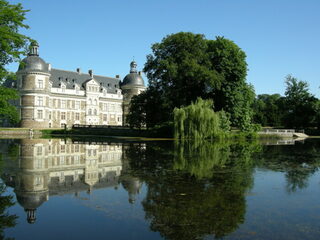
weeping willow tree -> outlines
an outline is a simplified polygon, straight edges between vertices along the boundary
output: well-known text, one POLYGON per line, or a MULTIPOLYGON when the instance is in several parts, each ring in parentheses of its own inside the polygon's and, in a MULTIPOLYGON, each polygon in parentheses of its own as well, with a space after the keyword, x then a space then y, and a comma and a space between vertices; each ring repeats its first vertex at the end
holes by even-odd
POLYGON ((174 126, 175 138, 180 139, 202 139, 213 138, 218 137, 225 134, 230 128, 230 123, 228 118, 225 112, 219 112, 217 113, 213 111, 213 100, 205 100, 198 98, 196 102, 188 106, 174 109, 174 126))

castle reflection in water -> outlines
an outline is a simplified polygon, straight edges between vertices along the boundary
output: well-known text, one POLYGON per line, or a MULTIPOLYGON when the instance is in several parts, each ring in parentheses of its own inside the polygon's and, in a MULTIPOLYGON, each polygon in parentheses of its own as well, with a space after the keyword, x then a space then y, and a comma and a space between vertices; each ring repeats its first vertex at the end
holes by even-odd
POLYGON ((18 203, 23 207, 27 214, 27 222, 34 223, 36 219, 36 209, 40 207, 44 202, 48 201, 50 196, 68 194, 72 193, 76 195, 80 192, 85 191, 90 194, 95 189, 112 187, 116 188, 121 184, 128 192, 130 204, 134 202, 135 196, 139 191, 142 184, 139 179, 126 174, 126 170, 123 163, 125 146, 121 144, 87 144, 75 143, 70 140, 52 139, 23 139, 10 145, 16 147, 16 159, 12 160, 13 153, 7 155, 5 163, 5 173, 2 177, 7 186, 13 187, 18 203))

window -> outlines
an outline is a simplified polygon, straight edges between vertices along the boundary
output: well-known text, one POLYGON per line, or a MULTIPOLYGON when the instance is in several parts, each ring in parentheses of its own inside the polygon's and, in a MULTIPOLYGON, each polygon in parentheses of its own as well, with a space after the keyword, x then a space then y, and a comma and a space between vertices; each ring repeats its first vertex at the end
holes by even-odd
POLYGON ((89 99, 89 105, 92 105, 92 99, 89 99))
POLYGON ((60 87, 62 88, 62 92, 65 92, 66 87, 64 86, 60 87))
POLYGON ((92 115, 92 110, 90 109, 89 108, 88 115, 92 115))
POLYGON ((107 104, 105 102, 103 105, 103 110, 106 111, 107 111, 107 104))
POLYGON ((49 120, 51 120, 52 116, 51 117, 51 113, 50 111, 48 116, 49 120))
POLYGON ((80 148, 79 145, 75 145, 75 150, 73 151, 78 152, 79 152, 80 148))
POLYGON ((104 114, 103 117, 103 121, 107 121, 107 114, 104 114))
POLYGON ((43 89, 44 88, 43 84, 43 80, 39 79, 37 82, 37 86, 39 89, 43 89))
POLYGON ((75 113, 75 120, 80 120, 80 114, 79 113, 75 113))
POLYGON ((41 110, 37 110, 37 118, 39 119, 43 119, 43 111, 41 110))
POLYGON ((75 109, 80 109, 80 101, 75 101, 75 109))
POLYGON ((61 100, 61 108, 64 109, 66 108, 66 100, 61 100))
POLYGON ((65 112, 61 112, 61 120, 66 120, 66 113, 65 112))
POLYGON ((37 186, 42 185, 42 178, 40 176, 36 176, 34 182, 35 180, 35 185, 37 186))
POLYGON ((43 97, 37 97, 37 105, 39 106, 43 106, 43 97))
POLYGON ((65 153, 65 145, 61 145, 60 147, 60 151, 61 153, 65 153))
POLYGON ((61 122, 61 126, 60 124, 61 128, 65 128, 66 124, 62 123, 61 122))
POLYGON ((97 115, 97 111, 98 110, 94 109, 94 115, 97 115))
MULTIPOLYGON (((60 156, 60 165, 64 165, 65 163, 65 156, 60 156)), ((63 172, 62 171, 62 173, 63 173, 63 172)))
POLYGON ((42 146, 37 146, 37 156, 43 155, 42 154, 42 146))
POLYGON ((97 105, 97 101, 98 100, 94 99, 94 105, 97 105))
MULTIPOLYGON (((74 156, 74 164, 79 164, 80 160, 79 162, 79 156, 74 156)), ((77 171, 76 172, 77 174, 77 171)))

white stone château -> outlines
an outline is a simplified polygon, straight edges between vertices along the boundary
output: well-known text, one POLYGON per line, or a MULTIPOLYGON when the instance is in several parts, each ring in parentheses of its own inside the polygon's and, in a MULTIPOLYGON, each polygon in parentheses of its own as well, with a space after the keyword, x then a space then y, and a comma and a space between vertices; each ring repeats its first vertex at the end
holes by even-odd
POLYGON ((17 86, 20 96, 18 107, 20 111, 21 121, 20 127, 31 128, 59 128, 70 127, 74 124, 95 125, 104 125, 119 126, 126 125, 125 120, 129 107, 131 98, 145 90, 145 85, 140 73, 136 69, 137 65, 134 61, 130 63, 131 68, 130 73, 121 81, 118 75, 114 78, 103 76, 93 75, 93 71, 89 70, 88 74, 81 72, 79 68, 75 72, 51 68, 51 65, 45 62, 39 55, 38 51, 39 47, 37 43, 32 43, 30 47, 30 51, 27 57, 23 59, 17 72, 17 86))

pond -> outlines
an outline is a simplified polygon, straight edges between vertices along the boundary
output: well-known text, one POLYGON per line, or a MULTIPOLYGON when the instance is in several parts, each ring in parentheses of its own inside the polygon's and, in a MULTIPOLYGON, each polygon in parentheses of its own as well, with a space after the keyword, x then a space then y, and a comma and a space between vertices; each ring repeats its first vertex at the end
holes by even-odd
POLYGON ((214 142, 132 141, 112 140, 32 139, 8 140, 2 139, 0 143, 0 239, 127 239, 232 239, 320 239, 320 139, 310 139, 302 141, 235 141, 214 142))

